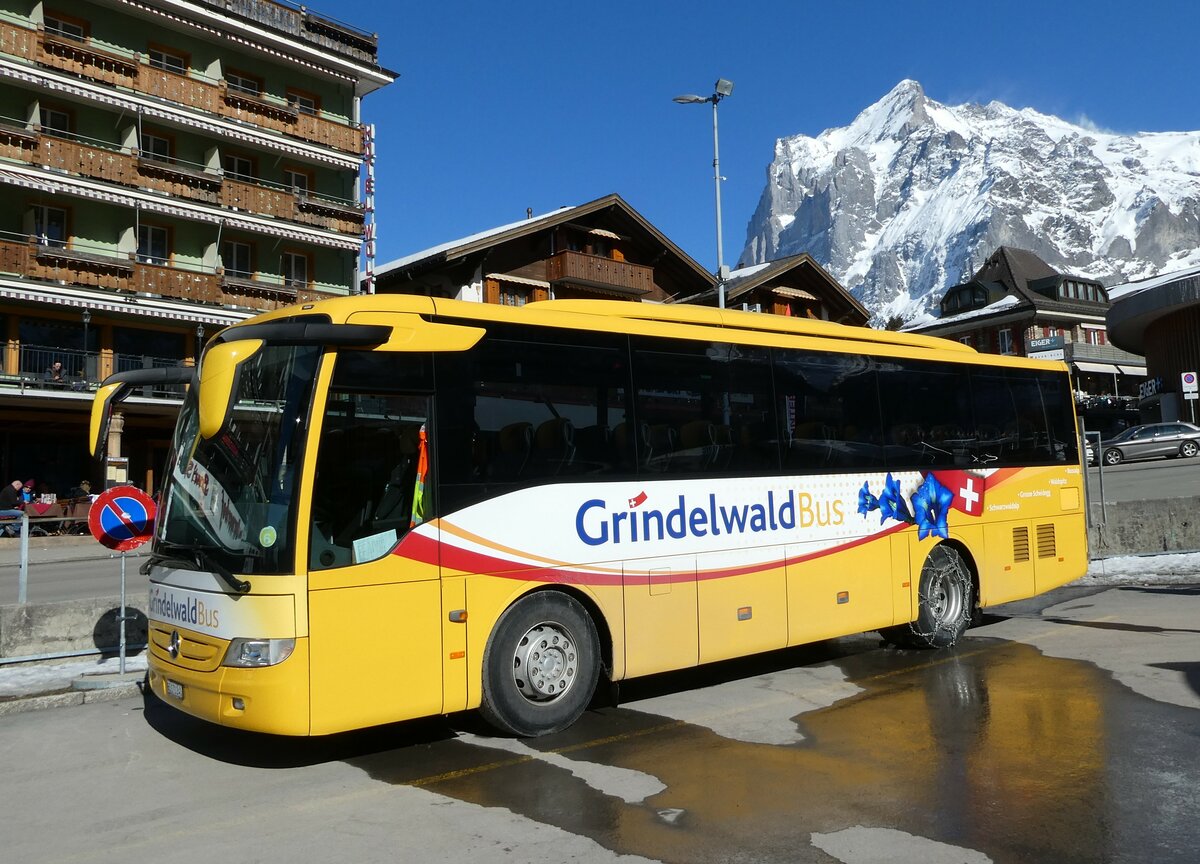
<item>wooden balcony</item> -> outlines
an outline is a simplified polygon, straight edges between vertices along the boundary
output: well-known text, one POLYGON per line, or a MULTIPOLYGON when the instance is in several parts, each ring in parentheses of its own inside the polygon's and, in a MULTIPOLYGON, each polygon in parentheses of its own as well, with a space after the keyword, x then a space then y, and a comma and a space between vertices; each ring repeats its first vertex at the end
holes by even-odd
POLYGON ((341 122, 299 112, 283 103, 234 91, 223 82, 207 81, 149 66, 140 52, 128 57, 93 47, 88 40, 77 40, 0 21, 0 53, 21 58, 39 65, 112 86, 119 86, 218 116, 232 118, 351 154, 360 155, 364 146, 362 129, 341 122))
POLYGON ((4 122, 0 122, 0 157, 14 160, 27 161, 32 161, 31 153, 38 147, 38 135, 36 131, 23 128, 4 122))
POLYGON ((141 293, 201 303, 242 306, 264 311, 283 307, 296 302, 309 302, 335 295, 311 289, 297 289, 278 282, 226 278, 218 273, 193 271, 139 262, 127 253, 97 254, 64 247, 40 246, 32 237, 26 242, 0 240, 0 272, 16 274, 33 280, 106 289, 129 295, 141 293))
POLYGON ((38 29, 38 50, 34 58, 37 64, 110 85, 134 88, 138 74, 138 62, 92 46, 89 39, 79 40, 61 36, 38 29))
POLYGON ((198 167, 89 145, 51 135, 0 125, 0 155, 79 176, 101 180, 124 186, 163 192, 175 197, 229 208, 347 234, 362 234, 364 219, 362 209, 251 182, 230 179, 219 173, 206 171, 198 167))
POLYGON ((547 260, 547 280, 553 284, 565 283, 633 296, 640 296, 651 292, 654 288, 653 268, 580 252, 564 251, 556 254, 547 260))

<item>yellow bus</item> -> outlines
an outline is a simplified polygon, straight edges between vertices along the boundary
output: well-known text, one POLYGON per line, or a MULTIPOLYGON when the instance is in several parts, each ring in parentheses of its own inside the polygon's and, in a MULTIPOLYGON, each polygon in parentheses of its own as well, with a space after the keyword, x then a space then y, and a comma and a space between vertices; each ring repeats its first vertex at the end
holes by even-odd
MULTIPOLYGON (((149 572, 149 685, 164 702, 217 724, 278 734, 317 735, 472 708, 505 733, 534 737, 570 726, 592 701, 599 685, 873 629, 901 645, 951 647, 980 608, 1048 591, 1085 573, 1087 558, 1080 458, 1069 377, 1063 364, 987 355, 947 340, 728 310, 601 301, 554 300, 510 308, 412 296, 384 295, 335 299, 271 312, 219 332, 206 347, 182 407, 165 469, 149 572)), ((114 375, 97 394, 91 429, 94 453, 103 449, 109 413, 125 393, 162 369, 114 375)))

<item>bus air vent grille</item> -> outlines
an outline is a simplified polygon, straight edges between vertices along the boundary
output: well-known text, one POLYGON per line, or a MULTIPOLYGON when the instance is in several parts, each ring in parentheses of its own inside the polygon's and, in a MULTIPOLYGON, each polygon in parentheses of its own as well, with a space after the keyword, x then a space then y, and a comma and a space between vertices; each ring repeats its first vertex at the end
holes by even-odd
POLYGON ((1037 526, 1037 554, 1039 559, 1044 558, 1052 558, 1056 556, 1057 552, 1056 548, 1055 527, 1053 523, 1046 523, 1037 526))
POLYGON ((1027 562, 1030 560, 1030 547, 1028 526, 1017 526, 1012 529, 1013 541, 1013 557, 1014 563, 1027 562))
POLYGON ((216 669, 223 658, 226 644, 216 638, 202 637, 190 631, 180 632, 177 643, 177 654, 172 655, 170 648, 172 641, 172 634, 180 631, 170 625, 156 621, 150 623, 148 630, 148 640, 151 653, 157 658, 171 664, 198 671, 211 671, 216 669))

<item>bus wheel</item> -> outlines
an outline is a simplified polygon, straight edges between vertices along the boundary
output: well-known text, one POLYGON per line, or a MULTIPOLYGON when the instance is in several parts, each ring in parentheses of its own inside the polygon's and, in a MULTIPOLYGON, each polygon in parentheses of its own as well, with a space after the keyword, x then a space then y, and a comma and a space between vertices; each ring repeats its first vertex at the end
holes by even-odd
POLYGON ((484 655, 481 712, 484 719, 501 731, 523 737, 533 737, 559 731, 571 725, 583 712, 591 700, 598 680, 600 647, 596 629, 590 617, 579 603, 567 595, 554 591, 543 591, 523 598, 504 612, 493 631, 484 655))
POLYGON ((918 595, 918 617, 910 626, 910 642, 916 646, 934 648, 949 647, 955 644, 968 627, 973 613, 973 584, 970 570, 960 551, 943 543, 931 551, 922 569, 918 595))

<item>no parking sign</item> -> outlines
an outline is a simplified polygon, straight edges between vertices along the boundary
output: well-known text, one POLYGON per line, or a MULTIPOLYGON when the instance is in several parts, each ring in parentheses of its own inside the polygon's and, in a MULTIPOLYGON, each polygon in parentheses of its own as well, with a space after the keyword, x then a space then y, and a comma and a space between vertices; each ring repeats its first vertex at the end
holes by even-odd
POLYGON ((153 536, 156 506, 152 498, 137 488, 130 486, 119 486, 107 490, 99 495, 90 508, 88 520, 91 533, 100 543, 113 550, 124 552, 140 546, 153 536))

